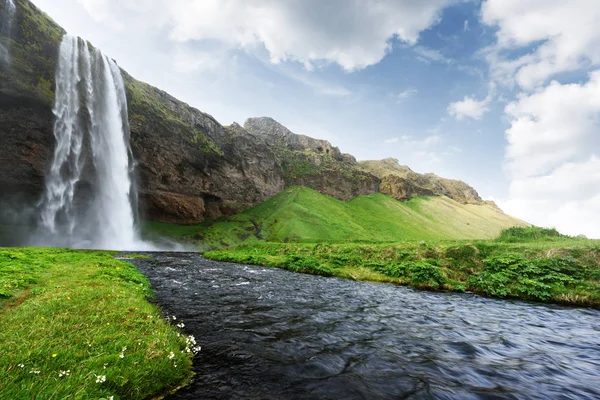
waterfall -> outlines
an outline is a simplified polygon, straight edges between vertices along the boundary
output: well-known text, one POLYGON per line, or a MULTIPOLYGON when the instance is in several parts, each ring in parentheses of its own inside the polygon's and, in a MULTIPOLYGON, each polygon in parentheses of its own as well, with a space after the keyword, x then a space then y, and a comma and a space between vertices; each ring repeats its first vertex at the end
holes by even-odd
POLYGON ((56 78, 56 97, 53 111, 55 116, 54 131, 56 142, 53 161, 47 174, 45 192, 40 203, 40 230, 41 242, 45 244, 71 247, 122 250, 142 249, 148 247, 140 239, 136 228, 134 207, 137 203, 132 182, 133 160, 129 144, 129 130, 125 90, 120 70, 114 61, 103 55, 98 49, 90 50, 86 42, 81 39, 66 35, 61 42, 56 78))
POLYGON ((12 35, 13 24, 16 13, 16 6, 13 0, 4 0, 4 5, 2 13, 0 16, 0 35, 8 39, 5 43, 0 43, 0 62, 3 64, 9 65, 11 60, 10 55, 10 38, 12 35))

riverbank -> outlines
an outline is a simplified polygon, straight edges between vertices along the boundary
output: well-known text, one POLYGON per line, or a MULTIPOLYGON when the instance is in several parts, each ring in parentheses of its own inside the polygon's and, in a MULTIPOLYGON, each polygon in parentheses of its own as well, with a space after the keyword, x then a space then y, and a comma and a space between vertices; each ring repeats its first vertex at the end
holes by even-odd
POLYGON ((32 248, 0 248, 0 399, 49 398, 142 399, 166 393, 180 386, 190 379, 194 344, 173 325, 179 321, 165 321, 157 307, 147 300, 152 295, 148 279, 129 263, 114 258, 114 252, 32 248))
POLYGON ((316 244, 255 242, 224 250, 204 252, 205 257, 214 260, 276 267, 299 272, 328 276, 334 276, 363 281, 384 282, 437 291, 470 292, 486 296, 538 301, 552 303, 600 308, 600 241, 566 237, 553 230, 546 230, 538 228, 512 228, 505 231, 498 239, 473 241, 411 241, 396 243, 364 244, 348 243, 344 244, 320 243, 316 244))

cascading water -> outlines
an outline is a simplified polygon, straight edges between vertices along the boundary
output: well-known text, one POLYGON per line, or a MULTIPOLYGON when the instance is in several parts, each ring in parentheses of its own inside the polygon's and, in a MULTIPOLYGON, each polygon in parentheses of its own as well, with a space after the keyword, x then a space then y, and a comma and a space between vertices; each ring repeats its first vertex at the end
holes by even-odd
MULTIPOLYGON (((9 39, 12 35, 13 23, 16 13, 16 6, 13 0, 4 0, 2 12, 0 15, 0 35, 5 37, 9 39)), ((0 43, 0 63, 3 64, 9 65, 11 60, 10 55, 10 43, 7 39, 6 43, 0 43)))
POLYGON ((53 161, 46 179, 46 189, 40 205, 41 220, 40 233, 42 243, 70 247, 124 250, 149 248, 140 239, 135 225, 134 206, 137 202, 134 196, 132 181, 133 160, 129 146, 129 130, 125 90, 119 67, 97 49, 91 51, 84 40, 66 35, 61 42, 59 60, 56 75, 56 97, 54 111, 55 119, 54 130, 56 145, 53 161))

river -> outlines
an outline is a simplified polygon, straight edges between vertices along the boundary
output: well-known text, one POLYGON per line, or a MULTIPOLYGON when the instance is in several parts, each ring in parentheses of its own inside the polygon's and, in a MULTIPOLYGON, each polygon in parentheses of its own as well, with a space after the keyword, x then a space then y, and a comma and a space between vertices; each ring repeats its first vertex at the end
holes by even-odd
POLYGON ((150 278, 158 302, 165 314, 185 323, 185 332, 195 335, 202 349, 194 361, 196 376, 192 384, 172 395, 169 399, 545 399, 600 398, 600 311, 514 301, 503 301, 465 294, 432 293, 402 287, 299 274, 273 268, 214 262, 192 253, 154 253, 152 259, 131 260, 150 278))

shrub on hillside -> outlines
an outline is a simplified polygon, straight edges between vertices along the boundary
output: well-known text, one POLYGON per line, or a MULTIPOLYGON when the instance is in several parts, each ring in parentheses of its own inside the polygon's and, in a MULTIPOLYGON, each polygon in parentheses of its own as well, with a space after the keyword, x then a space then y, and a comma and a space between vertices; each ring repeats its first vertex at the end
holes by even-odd
POLYGON ((436 261, 431 259, 426 259, 411 263, 408 269, 408 273, 411 279, 411 283, 417 286, 424 286, 436 288, 445 283, 447 279, 442 270, 436 265, 436 261))
POLYGON ((569 237, 561 234, 554 228, 543 228, 532 226, 528 227, 513 227, 502 230, 499 236, 496 240, 502 242, 507 242, 511 243, 518 242, 527 242, 545 240, 551 240, 569 237))
POLYGON ((528 259, 520 254, 509 253, 504 255, 491 257, 484 260, 484 267, 482 272, 470 278, 468 282, 469 289, 478 292, 500 297, 518 297, 536 300, 546 300, 556 294, 565 291, 567 287, 575 288, 582 285, 600 275, 600 269, 587 268, 571 257, 534 258, 528 259))
POLYGON ((280 267, 291 271, 298 272, 306 272, 326 276, 334 276, 334 271, 330 268, 321 264, 319 260, 314 257, 310 256, 296 255, 288 255, 281 264, 280 267))

